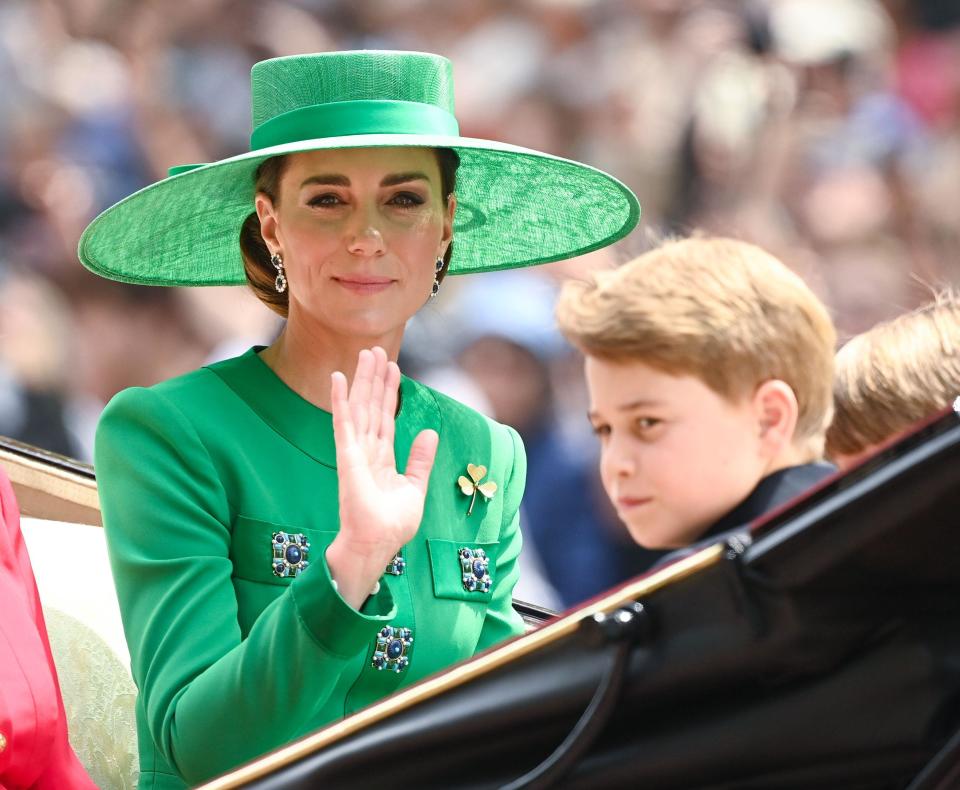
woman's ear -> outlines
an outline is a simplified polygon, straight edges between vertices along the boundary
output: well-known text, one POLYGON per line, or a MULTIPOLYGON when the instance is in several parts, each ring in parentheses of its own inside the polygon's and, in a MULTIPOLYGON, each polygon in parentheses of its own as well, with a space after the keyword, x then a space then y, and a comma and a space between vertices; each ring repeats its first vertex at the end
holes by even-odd
POLYGON ((444 214, 444 218, 441 241, 443 246, 444 254, 453 238, 453 229, 454 217, 457 205, 457 200, 455 194, 450 194, 447 199, 447 203, 444 214))
POLYGON ((776 379, 771 379, 760 384, 755 391, 752 401, 753 410, 756 420, 760 445, 765 456, 773 459, 793 443, 798 418, 799 406, 794 391, 786 382, 776 379))
POLYGON ((271 255, 279 251, 281 247, 278 238, 278 231, 275 207, 273 201, 266 193, 258 192, 255 197, 255 207, 260 223, 261 235, 271 255))

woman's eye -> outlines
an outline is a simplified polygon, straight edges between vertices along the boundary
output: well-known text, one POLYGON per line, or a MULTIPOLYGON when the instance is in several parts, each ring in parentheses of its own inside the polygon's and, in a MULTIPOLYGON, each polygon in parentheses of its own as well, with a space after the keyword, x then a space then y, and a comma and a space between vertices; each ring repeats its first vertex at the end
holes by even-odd
POLYGON ((649 430, 659 425, 662 421, 658 419, 646 417, 647 418, 639 418, 635 424, 637 428, 643 431, 649 430))
POLYGON ((414 193, 402 192, 393 196, 389 201, 390 204, 402 207, 412 207, 424 204, 424 200, 421 196, 414 193))
POLYGON ((610 433, 610 425, 593 425, 592 430, 595 435, 602 438, 608 436, 610 433))
POLYGON ((315 195, 308 200, 308 205, 312 206, 327 207, 340 205, 342 202, 337 194, 330 193, 315 195))

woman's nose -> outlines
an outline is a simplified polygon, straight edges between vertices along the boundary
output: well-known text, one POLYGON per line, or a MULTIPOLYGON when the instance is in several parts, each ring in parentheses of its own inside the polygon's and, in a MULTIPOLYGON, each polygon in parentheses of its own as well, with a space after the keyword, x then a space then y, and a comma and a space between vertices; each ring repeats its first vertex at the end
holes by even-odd
POLYGON ((352 254, 364 256, 370 256, 383 254, 385 247, 383 237, 378 224, 376 212, 371 209, 358 209, 348 230, 347 247, 352 254))

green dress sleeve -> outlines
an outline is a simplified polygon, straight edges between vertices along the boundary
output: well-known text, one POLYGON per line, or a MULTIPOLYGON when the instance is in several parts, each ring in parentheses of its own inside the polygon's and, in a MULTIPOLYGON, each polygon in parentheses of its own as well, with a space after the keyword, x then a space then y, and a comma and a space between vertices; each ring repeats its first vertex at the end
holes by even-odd
POLYGON ((513 592, 519 576, 518 558, 522 547, 522 539, 520 529, 520 505, 526 482, 526 458, 522 441, 514 429, 505 426, 513 445, 513 467, 504 489, 504 512, 495 576, 496 581, 477 645, 477 652, 487 649, 508 638, 524 633, 523 620, 512 606, 513 592))
POLYGON ((288 741, 305 731, 312 714, 330 695, 350 659, 365 651, 371 633, 395 615, 395 605, 386 588, 369 600, 360 614, 337 595, 321 555, 261 613, 245 638, 241 638, 230 555, 232 514, 220 474, 190 421, 170 399, 157 390, 133 389, 119 394, 104 411, 97 433, 95 456, 105 530, 131 658, 133 676, 139 688, 146 727, 161 755, 190 783, 203 781, 288 741))

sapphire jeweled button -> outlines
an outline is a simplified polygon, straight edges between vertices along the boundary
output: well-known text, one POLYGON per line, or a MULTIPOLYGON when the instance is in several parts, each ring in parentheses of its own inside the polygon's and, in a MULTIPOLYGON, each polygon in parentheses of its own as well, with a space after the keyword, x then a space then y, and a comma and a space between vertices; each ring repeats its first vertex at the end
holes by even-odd
POLYGON ((483 549, 479 548, 472 549, 464 547, 459 549, 458 553, 462 574, 462 581, 464 589, 469 592, 478 592, 485 593, 490 590, 492 582, 489 572, 489 559, 483 549))
POLYGON ((399 673, 409 665, 410 661, 408 653, 413 641, 412 629, 392 626, 386 626, 378 632, 374 653, 371 662, 371 666, 378 670, 388 669, 399 673))
POLYGON ((291 576, 296 577, 309 566, 308 558, 310 546, 309 541, 304 534, 279 531, 272 534, 273 557, 272 564, 274 575, 282 578, 291 576))
POLYGON ((406 567, 406 562, 402 555, 399 551, 385 568, 385 573, 390 575, 397 576, 403 575, 406 567))

